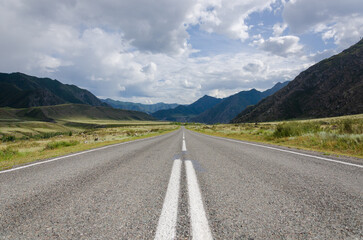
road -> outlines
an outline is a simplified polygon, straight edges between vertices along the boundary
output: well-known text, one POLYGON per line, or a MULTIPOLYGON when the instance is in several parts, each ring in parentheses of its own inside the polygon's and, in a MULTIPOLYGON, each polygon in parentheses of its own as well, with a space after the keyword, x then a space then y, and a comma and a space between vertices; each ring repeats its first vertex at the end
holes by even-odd
POLYGON ((9 171, 0 171, 0 239, 363 239, 363 169, 361 164, 344 159, 333 158, 263 145, 212 137, 189 131, 183 128, 177 131, 157 137, 110 146, 61 158, 52 159, 9 171))

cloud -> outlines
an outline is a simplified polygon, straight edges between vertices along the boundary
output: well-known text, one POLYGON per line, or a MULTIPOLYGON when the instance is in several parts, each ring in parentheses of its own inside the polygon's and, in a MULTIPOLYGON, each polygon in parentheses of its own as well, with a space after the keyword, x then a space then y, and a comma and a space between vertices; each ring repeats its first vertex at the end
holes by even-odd
POLYGON ((274 36, 278 36, 282 35, 285 30, 286 30, 287 26, 287 24, 285 23, 276 23, 275 25, 274 23, 273 30, 273 34, 274 36))
POLYGON ((292 32, 296 34, 300 34, 310 32, 320 33, 323 40, 333 39, 336 44, 343 48, 347 47, 358 41, 363 34, 363 5, 361 0, 347 0, 343 1, 339 0, 323 0, 319 1, 311 0, 296 0, 294 1, 290 1, 285 4, 283 12, 283 17, 292 32))
POLYGON ((249 38, 249 32, 248 34, 249 26, 244 22, 252 12, 260 12, 267 9, 271 9, 271 4, 275 2, 275 0, 236 0, 232 1, 226 0, 218 0, 212 1, 200 0, 194 7, 188 16, 188 22, 191 24, 199 24, 201 29, 208 32, 222 34, 234 39, 238 39, 243 41, 249 38))
POLYGON ((263 50, 279 56, 286 57, 290 55, 297 55, 301 54, 303 47, 299 42, 299 38, 300 37, 288 35, 290 36, 271 37, 266 40, 262 38, 258 40, 253 41, 253 45, 257 46, 261 49, 263 50))
POLYGON ((256 60, 255 62, 251 62, 247 64, 244 67, 243 65, 243 70, 248 71, 246 72, 257 73, 265 70, 264 63, 262 61, 256 60))
MULTIPOLYGON (((314 59, 331 53, 327 52, 306 57, 300 57, 303 51, 303 46, 298 36, 282 36, 287 32, 286 23, 275 23, 270 35, 256 33, 251 34, 251 26, 246 25, 252 12, 265 12, 273 13, 272 5, 276 0, 184 0, 162 0, 158 1, 140 0, 104 0, 71 0, 57 1, 35 0, 13 0, 0 2, 0 50, 2 54, 0 58, 0 71, 5 72, 19 71, 38 76, 55 78, 65 83, 75 84, 86 88, 98 96, 138 102, 167 102, 190 103, 205 94, 212 94, 216 96, 227 96, 242 90, 253 88, 264 89, 272 87, 273 82, 291 80, 302 70, 314 63, 314 59), (226 53, 221 51, 210 55, 197 57, 189 54, 195 51, 189 43, 188 27, 196 25, 202 31, 209 32, 235 42, 242 45, 240 49, 226 53), (248 47, 252 40, 255 48, 248 47)), ((314 30, 328 40, 332 38, 341 41, 347 38, 340 36, 343 27, 348 29, 348 25, 340 24, 330 25, 326 22, 319 29, 315 26, 314 30)), ((286 22, 289 26, 292 20, 286 22)))

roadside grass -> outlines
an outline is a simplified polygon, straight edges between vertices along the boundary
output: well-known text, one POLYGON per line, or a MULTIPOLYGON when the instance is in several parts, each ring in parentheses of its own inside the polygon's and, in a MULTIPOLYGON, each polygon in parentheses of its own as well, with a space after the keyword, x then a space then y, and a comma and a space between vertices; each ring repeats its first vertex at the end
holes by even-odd
MULTIPOLYGON (((111 121, 103 120, 98 122, 96 121, 92 123, 91 127, 87 127, 89 122, 83 125, 77 127, 71 126, 67 126, 65 121, 59 121, 55 123, 43 122, 21 121, 17 122, 0 120, 0 170, 9 169, 17 165, 20 165, 40 160, 59 156, 86 150, 103 146, 155 136, 167 133, 179 129, 179 125, 164 122, 160 122, 117 121, 111 121)), ((79 119, 78 122, 83 123, 79 119)))
POLYGON ((342 155, 363 158, 363 114, 358 115, 330 118, 303 120, 298 120, 282 122, 249 123, 233 124, 217 124, 213 125, 195 124, 188 124, 187 128, 191 130, 211 135, 236 139, 250 141, 275 144, 288 147, 292 147, 300 149, 317 151, 327 155, 342 155))

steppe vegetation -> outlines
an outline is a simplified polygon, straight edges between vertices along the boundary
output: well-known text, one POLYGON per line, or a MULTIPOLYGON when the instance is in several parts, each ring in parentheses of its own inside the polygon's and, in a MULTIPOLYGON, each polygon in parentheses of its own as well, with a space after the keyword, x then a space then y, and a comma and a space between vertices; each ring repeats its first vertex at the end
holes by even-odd
POLYGON ((65 120, 54 122, 32 121, 21 121, 5 119, 0 120, 0 170, 8 169, 14 166, 23 164, 39 160, 58 156, 102 146, 117 143, 164 134, 176 129, 180 126, 166 122, 128 121, 104 120, 80 119, 65 120))
POLYGON ((300 120, 280 122, 251 123, 231 124, 217 124, 213 125, 195 124, 191 124, 187 126, 188 129, 207 134, 212 135, 229 138, 275 144, 283 146, 316 151, 326 154, 343 155, 363 158, 363 114, 331 118, 325 118, 310 120, 300 120))

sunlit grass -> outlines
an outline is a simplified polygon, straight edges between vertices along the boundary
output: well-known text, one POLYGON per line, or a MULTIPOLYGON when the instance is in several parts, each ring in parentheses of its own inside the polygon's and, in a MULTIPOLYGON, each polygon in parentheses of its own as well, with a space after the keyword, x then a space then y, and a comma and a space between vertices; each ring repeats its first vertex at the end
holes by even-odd
POLYGON ((280 122, 251 123, 233 124, 220 124, 214 125, 192 124, 187 126, 187 128, 199 132, 217 136, 226 137, 243 140, 277 144, 279 145, 304 149, 318 151, 327 154, 345 155, 363 158, 363 114, 358 115, 348 116, 342 117, 292 121, 280 122))
POLYGON ((76 127, 66 125, 67 122, 61 121, 54 123, 34 121, 18 121, 20 122, 4 121, 0 122, 0 170, 12 168, 14 166, 23 164, 39 160, 58 156, 89 149, 107 145, 160 135, 177 129, 180 126, 166 122, 126 121, 91 120, 85 123, 78 119, 72 119, 79 121, 80 125, 76 127), (93 125, 86 125, 91 123, 93 125))

